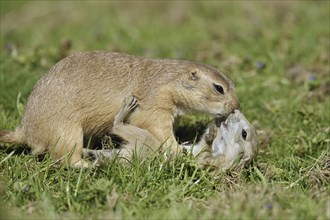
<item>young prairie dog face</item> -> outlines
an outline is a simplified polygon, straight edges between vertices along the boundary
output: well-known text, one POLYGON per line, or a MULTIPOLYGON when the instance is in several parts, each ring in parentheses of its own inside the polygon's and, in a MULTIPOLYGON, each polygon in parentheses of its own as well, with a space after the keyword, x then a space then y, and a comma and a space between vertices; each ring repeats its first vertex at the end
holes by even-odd
POLYGON ((233 112, 235 109, 239 109, 240 105, 238 99, 236 95, 234 86, 231 80, 227 78, 224 74, 211 67, 201 64, 193 68, 182 77, 177 86, 179 95, 181 96, 181 104, 187 109, 193 109, 202 112, 217 116, 226 116, 233 112))
POLYGON ((208 129, 214 129, 208 132, 213 133, 213 137, 210 137, 212 141, 209 143, 211 148, 212 160, 213 160, 212 165, 221 167, 227 169, 231 167, 241 154, 243 154, 243 158, 241 159, 240 164, 248 164, 257 154, 257 134, 255 128, 249 122, 245 117, 239 110, 235 110, 234 113, 230 114, 225 121, 218 121, 214 127, 208 129))

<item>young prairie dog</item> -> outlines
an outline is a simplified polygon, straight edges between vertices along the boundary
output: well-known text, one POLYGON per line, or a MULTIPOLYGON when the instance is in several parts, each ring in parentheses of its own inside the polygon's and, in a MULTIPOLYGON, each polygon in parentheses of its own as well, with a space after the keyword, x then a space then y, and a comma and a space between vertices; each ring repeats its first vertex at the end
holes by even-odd
MULTIPOLYGON (((247 164, 253 160, 257 154, 257 134, 254 127, 239 110, 236 110, 228 116, 226 120, 222 120, 218 118, 208 126, 200 141, 195 145, 181 145, 180 147, 184 148, 192 153, 201 167, 212 167, 216 169, 221 169, 226 170, 233 166, 234 162, 239 162, 239 167, 247 164)), ((146 130, 137 127, 129 124, 125 124, 124 121, 128 114, 132 112, 137 105, 137 101, 133 96, 128 102, 124 101, 120 110, 114 119, 113 133, 123 138, 127 142, 120 149, 100 150, 94 150, 84 149, 84 153, 85 157, 103 158, 102 157, 111 159, 118 158, 127 160, 131 160, 134 152, 138 152, 138 156, 144 157, 149 154, 149 150, 162 144, 146 130)))
POLYGON ((235 162, 239 162, 239 166, 245 165, 251 162, 256 157, 258 149, 257 146, 257 133, 254 127, 239 110, 235 110, 232 114, 231 113, 224 122, 220 118, 216 118, 214 122, 209 124, 209 125, 201 140, 195 145, 183 145, 184 148, 192 152, 192 153, 196 158, 198 163, 202 166, 220 168, 225 170, 233 166, 235 162), (240 161, 236 160, 240 159, 240 161))
POLYGON ((203 112, 208 114, 226 116, 239 108, 239 104, 232 81, 219 71, 209 66, 194 62, 170 59, 152 59, 137 57, 125 54, 101 51, 77 53, 58 62, 36 84, 28 99, 21 123, 14 131, 0 131, 0 141, 16 144, 24 144, 29 146, 34 154, 49 152, 54 159, 64 159, 70 154, 69 163, 75 166, 85 166, 89 165, 81 158, 83 146, 83 138, 100 137, 111 131, 115 116, 119 109, 124 98, 133 95, 139 100, 139 107, 130 115, 129 124, 139 127, 147 131, 160 142, 165 141, 164 147, 172 147, 173 154, 180 150, 173 133, 173 122, 178 113, 193 111, 203 112))

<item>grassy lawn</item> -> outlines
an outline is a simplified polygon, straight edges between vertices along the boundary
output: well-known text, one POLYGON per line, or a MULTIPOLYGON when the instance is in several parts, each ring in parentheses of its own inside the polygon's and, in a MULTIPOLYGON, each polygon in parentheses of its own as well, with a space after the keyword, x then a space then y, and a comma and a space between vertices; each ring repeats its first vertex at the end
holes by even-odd
MULTIPOLYGON (((0 41, 0 129, 12 130, 19 124, 27 98, 35 83, 49 68, 62 58, 75 52, 87 50, 109 50, 156 58, 175 58, 199 61, 220 68, 234 81, 243 112, 259 131, 259 154, 253 165, 242 172, 211 172, 199 170, 191 158, 186 156, 179 157, 172 163, 168 163, 162 158, 149 158, 144 161, 135 159, 130 166, 124 166, 114 162, 104 163, 97 169, 78 170, 56 164, 49 158, 40 159, 21 149, 14 151, 14 147, 0 147, 0 218, 48 218, 52 219, 67 218, 93 218, 210 219, 277 218, 310 219, 330 219, 329 181, 330 177, 330 82, 329 69, 330 1, 251 1, 191 2, 187 1, 135 2, 32 1, 11 1, 1 0, 0 41)), ((211 119, 203 115, 189 115, 179 119, 177 129, 197 130, 211 119)))

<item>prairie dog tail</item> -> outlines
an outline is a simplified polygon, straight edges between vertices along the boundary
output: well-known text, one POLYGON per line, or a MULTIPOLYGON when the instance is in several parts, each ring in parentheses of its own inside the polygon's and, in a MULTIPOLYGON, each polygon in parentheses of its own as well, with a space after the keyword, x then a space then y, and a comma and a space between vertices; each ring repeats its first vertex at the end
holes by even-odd
POLYGON ((18 130, 12 131, 10 131, 0 130, 0 142, 2 142, 14 144, 22 144, 24 142, 23 139, 23 135, 18 130))

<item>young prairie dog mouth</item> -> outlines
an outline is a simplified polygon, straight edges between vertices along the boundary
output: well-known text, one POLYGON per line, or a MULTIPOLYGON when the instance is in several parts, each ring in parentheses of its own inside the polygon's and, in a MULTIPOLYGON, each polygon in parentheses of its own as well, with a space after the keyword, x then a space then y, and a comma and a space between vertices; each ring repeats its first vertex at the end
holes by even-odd
MULTIPOLYGON (((202 167, 212 167, 212 168, 225 170, 231 168, 235 162, 238 162, 240 166, 246 165, 252 161, 257 155, 257 134, 255 129, 252 125, 239 110, 236 110, 226 118, 226 121, 216 117, 215 121, 211 122, 199 142, 194 145, 181 145, 180 147, 190 151, 196 159, 198 164, 202 167)), ((143 157, 148 155, 148 150, 155 148, 151 146, 159 146, 162 144, 147 131, 143 129, 124 123, 125 118, 138 106, 136 98, 132 97, 128 102, 124 101, 120 110, 116 116, 113 128, 113 133, 123 138, 127 142, 120 149, 92 150, 84 149, 84 154, 86 157, 101 158, 103 157, 112 159, 119 157, 120 159, 131 160, 133 152, 137 152, 143 157)))
POLYGON ((93 137, 101 137, 110 132, 116 115, 124 98, 133 95, 139 100, 139 107, 129 116, 129 124, 146 130, 159 142, 164 142, 162 147, 171 149, 173 156, 181 149, 176 141, 173 131, 173 123, 178 113, 194 111, 202 112, 207 114, 227 116, 240 106, 232 81, 221 72, 212 67, 199 63, 189 61, 170 59, 152 59, 104 51, 93 51, 74 54, 58 62, 36 84, 28 99, 21 123, 14 131, 6 131, 0 130, 0 142, 28 145, 32 150, 32 154, 42 154, 48 151, 53 159, 64 161, 69 154, 69 164, 76 166, 85 166, 89 165, 81 158, 83 146, 83 140, 93 137))

